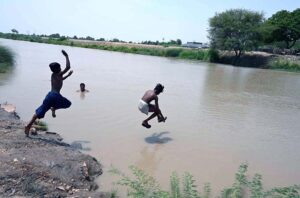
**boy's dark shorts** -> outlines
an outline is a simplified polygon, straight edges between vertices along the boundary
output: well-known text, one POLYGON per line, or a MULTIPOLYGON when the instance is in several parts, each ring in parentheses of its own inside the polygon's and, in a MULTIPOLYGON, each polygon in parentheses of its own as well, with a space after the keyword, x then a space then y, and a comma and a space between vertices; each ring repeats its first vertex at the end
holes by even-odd
POLYGON ((71 106, 71 102, 60 94, 61 93, 53 92, 49 92, 45 98, 42 105, 37 109, 36 108, 36 112, 37 118, 43 118, 48 110, 52 107, 56 109, 68 108, 71 106))

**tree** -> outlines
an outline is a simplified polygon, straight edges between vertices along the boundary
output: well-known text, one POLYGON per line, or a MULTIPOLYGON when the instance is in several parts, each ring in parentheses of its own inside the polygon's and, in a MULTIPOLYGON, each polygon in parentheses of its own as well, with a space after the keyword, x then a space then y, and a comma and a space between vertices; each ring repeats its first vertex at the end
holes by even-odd
POLYGON ((286 43, 286 48, 291 49, 289 48, 293 47, 297 40, 300 39, 300 8, 299 8, 291 12, 284 10, 279 11, 270 17, 266 22, 264 26, 268 28, 269 28, 269 35, 266 37, 265 42, 270 43, 276 41, 282 41, 286 43))
POLYGON ((88 36, 84 39, 89 40, 95 40, 93 37, 89 36, 88 36))
POLYGON ((18 31, 16 29, 12 29, 11 32, 14 32, 12 33, 18 34, 18 31))
POLYGON ((258 28, 262 23, 264 18, 262 13, 260 13, 243 9, 232 9, 221 13, 218 13, 213 17, 209 19, 209 26, 210 24, 209 33, 209 37, 212 47, 223 50, 233 50, 235 53, 235 57, 234 65, 240 57, 243 52, 247 50, 251 50, 257 46, 259 42, 259 37, 258 28))
POLYGON ((48 37, 55 38, 60 38, 60 34, 58 33, 54 34, 52 34, 48 37))
POLYGON ((115 38, 110 41, 112 42, 120 42, 120 40, 116 38, 115 38))
POLYGON ((176 39, 177 45, 182 45, 182 43, 181 39, 177 39, 177 41, 176 39))

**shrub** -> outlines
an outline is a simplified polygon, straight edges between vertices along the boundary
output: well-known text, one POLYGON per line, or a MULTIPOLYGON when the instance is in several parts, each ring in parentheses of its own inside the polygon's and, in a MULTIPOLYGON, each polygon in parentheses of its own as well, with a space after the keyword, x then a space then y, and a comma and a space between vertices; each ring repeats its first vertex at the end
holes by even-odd
POLYGON ((300 72, 300 62, 298 62, 295 60, 290 60, 286 58, 277 58, 275 59, 269 63, 269 67, 273 69, 283 70, 292 71, 296 71, 300 72))
POLYGON ((8 48, 3 46, 0 46, 0 73, 6 72, 14 63, 14 55, 12 51, 8 48))
POLYGON ((211 62, 217 62, 219 59, 219 54, 217 50, 212 48, 211 48, 207 50, 206 51, 206 52, 203 58, 203 60, 211 62))
POLYGON ((168 57, 178 57, 182 51, 182 49, 172 48, 168 49, 166 49, 166 51, 165 56, 168 57))

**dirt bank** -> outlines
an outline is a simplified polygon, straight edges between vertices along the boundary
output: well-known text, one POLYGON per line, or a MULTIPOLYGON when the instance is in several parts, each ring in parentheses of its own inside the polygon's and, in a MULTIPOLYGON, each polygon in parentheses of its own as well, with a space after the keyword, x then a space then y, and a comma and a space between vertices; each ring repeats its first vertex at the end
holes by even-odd
POLYGON ((9 113, 0 108, 0 197, 18 196, 27 197, 108 197, 107 194, 99 192, 98 186, 94 181, 95 178, 102 174, 102 168, 99 162, 94 158, 84 154, 67 144, 63 142, 61 137, 57 134, 51 134, 46 132, 42 132, 37 135, 26 138, 23 131, 24 125, 15 113, 9 113))

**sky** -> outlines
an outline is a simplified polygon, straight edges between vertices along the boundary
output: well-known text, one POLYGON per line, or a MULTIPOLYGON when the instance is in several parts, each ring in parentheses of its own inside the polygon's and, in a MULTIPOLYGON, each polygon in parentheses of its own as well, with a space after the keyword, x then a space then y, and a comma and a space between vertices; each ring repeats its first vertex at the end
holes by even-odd
POLYGON ((300 7, 300 0, 25 0, 0 0, 0 32, 10 32, 14 28, 24 34, 47 34, 59 33, 60 35, 84 37, 89 36, 96 38, 101 38, 110 39, 117 38, 126 41, 140 42, 145 40, 160 41, 164 40, 167 41, 171 39, 175 40, 179 38, 184 42, 191 41, 208 42, 207 31, 209 27, 208 20, 216 14, 231 9, 242 8, 254 11, 263 12, 266 19, 281 9, 292 11, 300 7))

